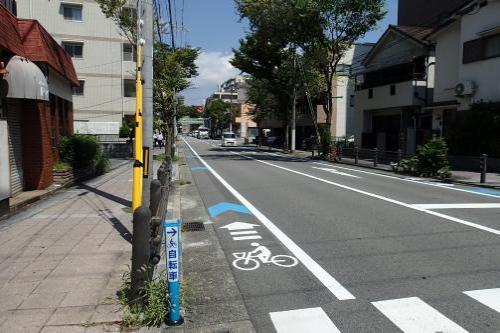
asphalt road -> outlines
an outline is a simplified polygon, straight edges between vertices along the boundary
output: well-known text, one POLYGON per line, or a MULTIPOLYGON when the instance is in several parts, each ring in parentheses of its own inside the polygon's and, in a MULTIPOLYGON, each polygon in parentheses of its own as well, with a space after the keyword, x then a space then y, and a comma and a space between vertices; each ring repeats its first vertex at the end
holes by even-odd
POLYGON ((233 264, 233 272, 253 323, 259 332, 295 333, 302 332, 500 332, 500 203, 500 191, 483 191, 477 188, 445 184, 343 165, 309 161, 247 147, 221 148, 218 141, 187 138, 181 145, 205 205, 215 224, 225 254, 233 264))

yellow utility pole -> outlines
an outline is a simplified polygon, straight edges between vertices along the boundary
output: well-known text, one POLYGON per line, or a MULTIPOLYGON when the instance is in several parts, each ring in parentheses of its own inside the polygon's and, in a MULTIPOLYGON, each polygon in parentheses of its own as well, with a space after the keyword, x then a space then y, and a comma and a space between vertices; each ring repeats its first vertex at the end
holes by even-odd
POLYGON ((142 96, 142 46, 140 41, 137 47, 137 63, 136 86, 136 101, 135 124, 134 160, 135 159, 133 170, 133 181, 132 204, 132 213, 142 204, 143 171, 144 164, 143 157, 143 126, 142 109, 143 103, 142 96))

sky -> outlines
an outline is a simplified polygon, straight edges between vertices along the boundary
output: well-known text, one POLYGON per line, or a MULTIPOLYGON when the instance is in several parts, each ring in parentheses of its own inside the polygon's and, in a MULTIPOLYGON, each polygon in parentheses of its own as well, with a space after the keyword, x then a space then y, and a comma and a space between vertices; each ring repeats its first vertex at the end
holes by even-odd
MULTIPOLYGON (((178 34, 176 38, 176 45, 188 45, 201 48, 201 52, 197 62, 199 70, 199 76, 192 80, 192 86, 182 93, 186 98, 186 105, 203 105, 205 99, 217 89, 217 85, 241 72, 228 63, 232 56, 232 49, 239 45, 238 41, 245 36, 246 27, 244 23, 240 21, 234 7, 234 0, 174 0, 176 11, 172 14, 177 17, 178 34)), ((397 0, 386 0, 386 9, 388 13, 384 20, 380 22, 377 29, 368 33, 360 42, 376 42, 379 37, 385 30, 389 24, 397 24, 397 0)))

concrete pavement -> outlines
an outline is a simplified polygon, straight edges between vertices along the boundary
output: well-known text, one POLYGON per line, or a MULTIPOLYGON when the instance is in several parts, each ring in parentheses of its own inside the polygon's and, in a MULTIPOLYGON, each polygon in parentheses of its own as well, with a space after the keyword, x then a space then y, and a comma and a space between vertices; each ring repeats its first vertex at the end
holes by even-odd
POLYGON ((188 138, 184 148, 198 189, 209 212, 225 212, 213 217, 217 234, 227 258, 233 258, 233 272, 252 321, 258 332, 304 332, 304 327, 313 332, 460 332, 498 332, 500 328, 500 285, 499 258, 495 255, 500 249, 498 214, 500 210, 500 192, 403 176, 360 168, 307 161, 275 153, 269 153, 247 148, 220 149, 215 142, 188 138), (254 253, 256 241, 269 252, 254 253), (234 222, 245 222, 245 229, 234 229, 234 222), (242 205, 249 210, 236 209, 231 205, 242 205), (247 258, 246 262, 237 260, 242 254, 247 258), (299 260, 297 266, 290 257, 299 260))

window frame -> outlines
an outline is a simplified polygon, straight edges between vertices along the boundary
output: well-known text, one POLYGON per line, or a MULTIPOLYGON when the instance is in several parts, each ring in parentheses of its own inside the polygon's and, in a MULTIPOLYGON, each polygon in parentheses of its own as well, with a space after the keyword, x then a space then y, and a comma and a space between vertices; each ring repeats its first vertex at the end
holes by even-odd
POLYGON ((462 64, 468 64, 472 63, 486 60, 500 57, 500 50, 497 54, 486 56, 486 50, 488 42, 493 39, 500 39, 500 33, 498 33, 475 39, 464 42, 462 48, 462 64))
POLYGON ((137 54, 136 50, 132 44, 130 43, 122 43, 122 55, 123 61, 133 62, 137 62, 137 54), (131 52, 125 52, 125 47, 128 46, 131 48, 131 52), (131 56, 130 57, 128 60, 125 56, 126 54, 131 56))
POLYGON ((62 14, 63 18, 65 21, 76 22, 83 22, 83 4, 61 2, 62 14), (72 14, 72 16, 71 18, 67 18, 65 14, 65 10, 66 8, 71 9, 73 15, 73 10, 75 9, 79 9, 80 13, 80 17, 79 19, 75 19, 72 14))
POLYGON ((80 86, 78 87, 72 87, 72 96, 85 96, 85 81, 87 80, 82 79, 78 79, 80 86), (81 94, 75 92, 75 89, 80 89, 81 87, 81 94))
POLYGON ((123 97, 126 98, 136 98, 136 94, 135 79, 124 79, 122 80, 123 88, 123 97), (133 87, 133 94, 128 96, 127 93, 128 90, 126 89, 127 85, 127 84, 131 85, 128 87, 133 87))
POLYGON ((66 52, 70 55, 72 59, 83 59, 84 57, 84 42, 80 41, 73 41, 65 40, 61 42, 61 45, 66 52), (74 47, 74 46, 79 45, 81 46, 81 56, 75 56, 74 53, 70 53, 66 48, 66 46, 70 46, 70 45, 74 47))

